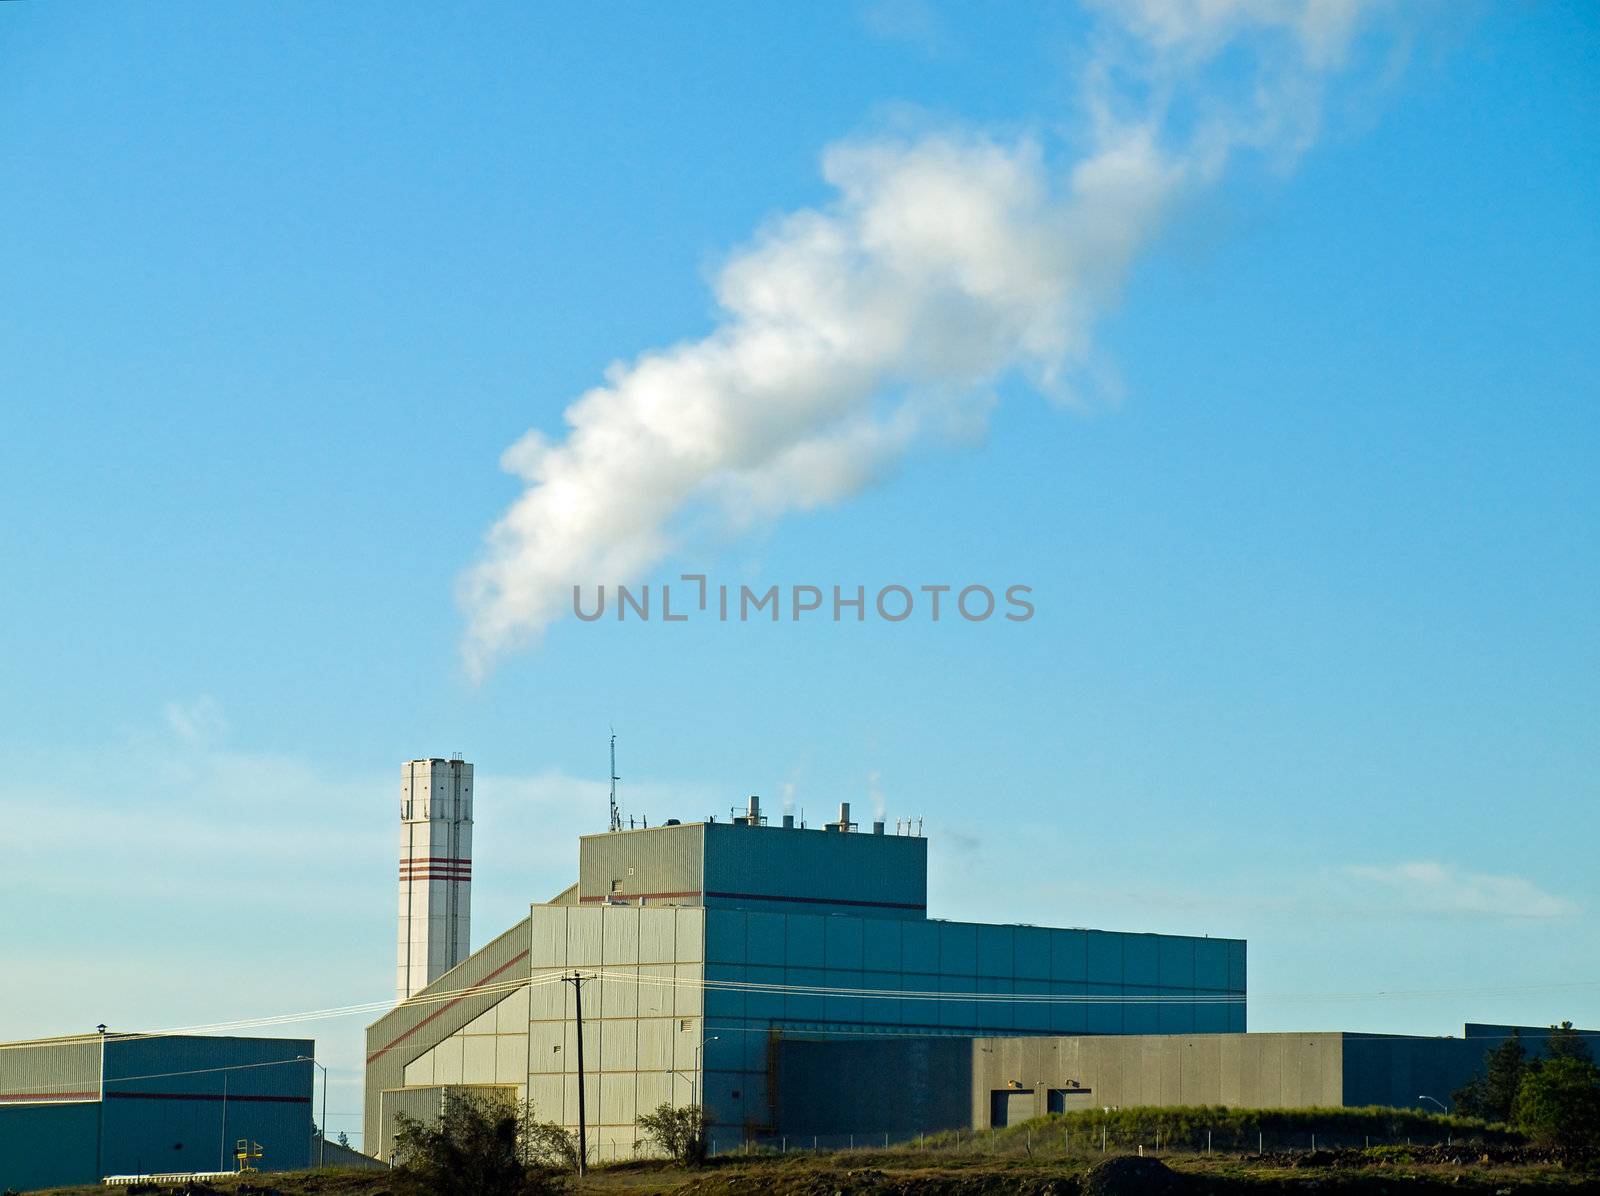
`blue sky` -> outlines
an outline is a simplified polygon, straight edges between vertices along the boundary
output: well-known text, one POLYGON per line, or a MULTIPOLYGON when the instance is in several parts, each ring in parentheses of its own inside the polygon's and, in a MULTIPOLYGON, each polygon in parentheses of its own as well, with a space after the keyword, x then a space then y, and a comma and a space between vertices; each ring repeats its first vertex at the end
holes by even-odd
MULTIPOLYGON (((1366 24, 1295 99, 1296 129, 1178 187, 1099 293, 1063 394, 1013 360, 972 389, 994 401, 956 437, 926 436, 816 507, 736 526, 691 504, 636 582, 700 572, 733 584, 1029 584, 1038 612, 1028 623, 551 624, 473 682, 462 662, 471 622, 457 589, 523 484, 498 461, 531 428, 560 444, 565 408, 620 363, 725 327, 716 278, 784 214, 836 204, 821 164, 830 147, 945 137, 1033 147, 1052 186, 1089 153, 1085 79, 1102 54, 1105 13, 904 3, 746 6, 121 6, 4 5, 0 16, 0 409, 4 411, 0 737, 11 763, 0 791, 0 1036, 197 1023, 382 999, 392 986, 395 789, 401 759, 460 750, 479 766, 477 941, 570 882, 578 831, 603 828, 606 735, 617 728, 626 809, 658 818, 721 812, 751 791, 819 815, 840 799, 927 819, 935 915, 1249 937, 1253 1027, 1452 1032, 1464 1019, 1600 1022, 1597 832, 1600 320, 1600 22, 1586 4, 1420 8, 1366 24)), ((1181 83, 1161 130, 1175 148, 1282 43, 1252 34, 1181 83)), ((336 1128, 357 1129, 360 1018, 308 1026, 339 1067, 336 1128)))

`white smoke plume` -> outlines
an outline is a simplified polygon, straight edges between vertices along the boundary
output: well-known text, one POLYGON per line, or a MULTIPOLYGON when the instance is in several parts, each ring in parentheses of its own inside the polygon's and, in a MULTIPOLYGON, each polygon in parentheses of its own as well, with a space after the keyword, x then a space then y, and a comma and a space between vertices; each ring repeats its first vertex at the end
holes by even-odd
POLYGON ((503 653, 531 640, 568 609, 572 586, 636 582, 675 550, 686 518, 707 512, 737 527, 839 501, 866 487, 925 438, 980 434, 990 414, 993 383, 1013 370, 1060 398, 1092 362, 1092 332, 1136 257, 1183 192, 1212 181, 1238 149, 1297 153, 1315 134, 1322 78, 1337 65, 1357 23, 1354 0, 1117 0, 1108 6, 1084 71, 1082 152, 1058 166, 1039 140, 964 130, 846 140, 824 152, 821 173, 837 194, 825 208, 799 210, 773 223, 727 261, 713 283, 723 319, 710 335, 611 365, 603 382, 567 407, 563 440, 530 430, 501 460, 526 488, 488 534, 485 555, 462 579, 467 669, 481 677, 503 653), (1227 86, 1207 91, 1221 57, 1243 52, 1252 65, 1242 73, 1230 58, 1227 86))

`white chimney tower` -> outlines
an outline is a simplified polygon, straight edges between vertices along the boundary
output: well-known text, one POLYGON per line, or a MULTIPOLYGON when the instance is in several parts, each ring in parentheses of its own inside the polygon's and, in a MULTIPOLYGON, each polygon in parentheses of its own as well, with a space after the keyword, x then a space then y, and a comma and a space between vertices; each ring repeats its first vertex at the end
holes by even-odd
POLYGON ((415 759, 402 765, 397 992, 401 1002, 467 958, 469 951, 473 765, 461 759, 415 759))

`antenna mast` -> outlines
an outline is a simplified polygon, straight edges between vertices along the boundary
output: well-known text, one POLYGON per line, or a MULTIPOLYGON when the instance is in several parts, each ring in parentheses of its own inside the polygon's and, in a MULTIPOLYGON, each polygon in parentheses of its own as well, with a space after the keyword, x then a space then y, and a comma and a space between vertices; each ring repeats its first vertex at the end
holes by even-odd
POLYGON ((617 831, 621 830, 621 820, 617 797, 617 782, 621 779, 616 773, 616 755, 615 750, 616 736, 613 730, 610 740, 610 831, 617 831))

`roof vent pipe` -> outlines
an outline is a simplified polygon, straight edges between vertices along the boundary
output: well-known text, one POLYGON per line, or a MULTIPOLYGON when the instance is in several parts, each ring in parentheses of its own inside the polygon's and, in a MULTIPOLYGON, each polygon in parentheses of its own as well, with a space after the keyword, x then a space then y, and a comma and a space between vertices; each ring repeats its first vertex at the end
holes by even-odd
POLYGON ((747 816, 750 825, 759 825, 761 820, 760 813, 760 800, 758 795, 750 795, 748 802, 748 812, 747 816))
POLYGON ((885 834, 885 823, 882 819, 873 821, 872 828, 874 835, 881 835, 885 834))
POLYGON ((793 829, 795 824, 795 819, 793 814, 786 814, 782 816, 782 827, 785 829, 793 829))

